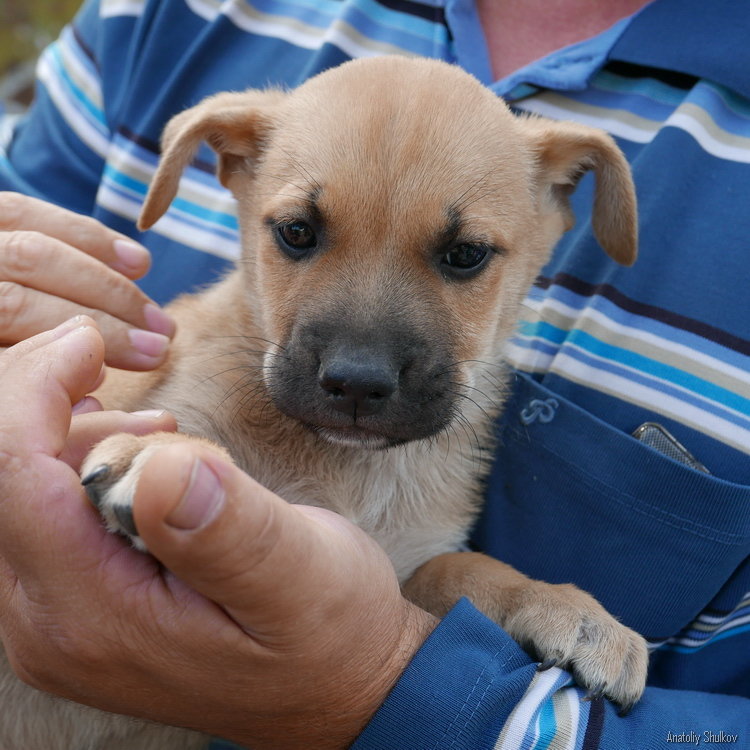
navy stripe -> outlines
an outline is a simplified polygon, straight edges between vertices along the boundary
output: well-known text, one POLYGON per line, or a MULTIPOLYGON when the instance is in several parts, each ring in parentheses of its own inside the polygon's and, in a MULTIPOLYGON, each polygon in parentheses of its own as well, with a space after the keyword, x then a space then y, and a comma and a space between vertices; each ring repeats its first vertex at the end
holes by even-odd
POLYGON ((605 298, 622 309, 639 316, 649 318, 696 335, 746 356, 750 356, 750 340, 741 338, 704 322, 658 307, 631 299, 609 284, 592 284, 565 273, 558 273, 552 279, 541 276, 536 279, 535 286, 546 290, 553 284, 563 287, 581 296, 587 297, 600 296, 605 298))
POLYGON ((581 750, 598 750, 603 729, 604 721, 604 708, 603 699, 597 698, 591 701, 589 714, 589 718, 581 750))
MULTIPOLYGON (((160 146, 156 141, 141 135, 135 133, 124 125, 120 125, 117 129, 117 133, 127 140, 150 152, 156 156, 160 156, 161 152, 160 146)), ((191 166, 199 170, 212 175, 216 174, 216 165, 204 161, 196 157, 191 163, 191 166)))
POLYGON ((74 23, 70 25, 70 27, 74 38, 79 47, 94 66, 100 73, 100 67, 93 51, 84 40, 76 25, 74 23))
POLYGON ((624 78, 635 79, 654 79, 666 84, 671 87, 686 91, 692 90, 700 79, 688 74, 615 60, 610 60, 604 68, 609 72, 624 78))
POLYGON ((427 5, 411 0, 377 0, 378 4, 395 11, 421 18, 433 22, 446 26, 444 8, 431 5, 427 5))

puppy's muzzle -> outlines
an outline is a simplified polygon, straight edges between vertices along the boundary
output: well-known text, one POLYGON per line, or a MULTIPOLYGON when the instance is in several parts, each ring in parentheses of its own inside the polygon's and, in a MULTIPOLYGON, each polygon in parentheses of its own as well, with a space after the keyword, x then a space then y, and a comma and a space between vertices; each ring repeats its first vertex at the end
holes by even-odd
POLYGON ((333 409, 352 417, 356 421, 358 417, 372 416, 382 411, 398 388, 399 374, 406 366, 399 367, 390 359, 384 355, 362 349, 357 350, 341 349, 321 362, 318 380, 326 399, 333 409))

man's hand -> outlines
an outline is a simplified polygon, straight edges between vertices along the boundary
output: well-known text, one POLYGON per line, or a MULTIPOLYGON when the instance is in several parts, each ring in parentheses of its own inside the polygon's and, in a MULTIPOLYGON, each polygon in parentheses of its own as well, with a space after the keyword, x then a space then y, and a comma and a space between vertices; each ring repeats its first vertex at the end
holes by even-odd
MULTIPOLYGON (((343 748, 350 744, 376 710, 437 621, 402 598, 393 568, 384 553, 367 535, 337 515, 320 509, 289 505, 231 465, 197 445, 166 445, 147 462, 135 499, 135 522, 150 550, 173 572, 167 572, 155 559, 132 550, 121 538, 106 534, 85 499, 74 471, 60 456, 74 464, 82 449, 65 442, 71 405, 79 402, 99 373, 103 346, 93 327, 78 327, 62 336, 59 330, 24 343, 0 356, 0 405, 6 417, 0 439, 0 555, 0 631, 16 672, 30 684, 100 708, 184 726, 225 737, 254 748, 343 748)), ((103 414, 84 414, 88 434, 103 414)))
POLYGON ((0 196, 0 345, 11 345, 52 327, 77 314, 86 313, 97 321, 105 341, 107 364, 125 369, 146 370, 154 368, 163 362, 169 341, 175 330, 173 321, 131 281, 145 275, 150 265, 150 256, 145 248, 94 220, 33 198, 4 191, 0 196))

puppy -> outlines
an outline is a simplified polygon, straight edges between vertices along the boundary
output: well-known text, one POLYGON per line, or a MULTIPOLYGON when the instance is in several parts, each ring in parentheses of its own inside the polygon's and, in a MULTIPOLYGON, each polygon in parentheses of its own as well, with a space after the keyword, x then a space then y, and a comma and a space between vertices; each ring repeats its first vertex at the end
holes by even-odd
MULTIPOLYGON (((597 183, 592 226, 603 249, 619 264, 635 261, 637 228, 634 192, 627 163, 608 135, 580 125, 514 117, 499 98, 457 67, 434 61, 387 57, 351 62, 317 76, 290 93, 263 91, 219 94, 172 119, 163 136, 163 154, 142 211, 140 228, 149 228, 164 214, 177 191, 180 175, 203 140, 218 153, 218 177, 237 199, 243 246, 242 263, 220 283, 199 294, 178 299, 169 309, 180 325, 167 363, 154 373, 112 373, 100 395, 107 408, 166 408, 177 417, 183 435, 113 436, 93 449, 82 470, 87 490, 111 529, 127 534, 142 549, 130 508, 140 466, 165 441, 202 439, 225 448, 240 467, 289 502, 325 506, 365 528, 388 552, 408 597, 439 616, 464 594, 538 658, 572 670, 581 684, 628 707, 638 699, 644 686, 647 660, 644 640, 611 618, 587 593, 530 580, 506 565, 477 554, 458 552, 481 504, 480 485, 493 453, 493 424, 507 391, 503 344, 514 328, 520 303, 561 234, 574 223, 567 200, 584 171, 594 170, 597 183)), ((102 737, 85 747, 190 748, 204 745, 203 736, 143 724, 56 702, 5 677, 5 692, 20 717, 14 734, 0 719, 0 744, 6 750, 84 746, 81 737, 102 737)))

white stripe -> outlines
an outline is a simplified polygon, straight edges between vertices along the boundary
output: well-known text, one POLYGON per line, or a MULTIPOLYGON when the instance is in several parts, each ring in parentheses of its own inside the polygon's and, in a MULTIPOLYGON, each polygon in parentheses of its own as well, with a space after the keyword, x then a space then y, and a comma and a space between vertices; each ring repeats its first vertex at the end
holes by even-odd
POLYGON ((220 8, 208 0, 185 0, 192 11, 206 20, 213 21, 220 12, 228 18, 238 27, 248 32, 285 41, 304 49, 319 49, 322 44, 326 42, 333 44, 352 57, 363 57, 387 54, 409 55, 408 51, 388 43, 368 38, 340 19, 336 20, 326 28, 316 27, 297 19, 260 13, 250 14, 244 4, 234 2, 226 3, 220 8))
POLYGON ((40 59, 37 71, 38 80, 45 86, 52 100, 65 120, 81 141, 102 158, 106 157, 109 146, 109 140, 84 117, 74 103, 68 98, 63 85, 50 64, 45 54, 40 59))
POLYGON ((707 644, 718 635, 722 633, 743 625, 750 623, 750 615, 727 621, 725 624, 711 631, 706 631, 706 636, 704 639, 676 636, 666 640, 661 645, 668 644, 681 645, 693 647, 707 644))
MULTIPOLYGON (((603 129, 616 136, 638 143, 649 143, 655 136, 661 127, 674 127, 690 134, 706 152, 718 158, 743 163, 750 163, 750 149, 723 143, 711 135, 702 123, 679 107, 664 123, 654 123, 654 128, 640 128, 616 118, 618 110, 612 110, 610 115, 598 115, 583 111, 577 107, 566 107, 551 103, 540 97, 513 104, 515 107, 524 111, 541 115, 557 120, 573 120, 580 123, 603 129)), ((711 112, 703 110, 709 117, 711 112)))
MULTIPOLYGON (((525 694, 513 710, 501 733, 495 745, 495 750, 518 750, 528 729, 537 713, 539 706, 549 698, 550 692, 563 671, 555 666, 544 672, 537 672, 525 694)), ((577 725, 572 725, 571 734, 575 736, 577 729, 577 725)))
POLYGON ((575 750, 580 719, 580 715, 581 699, 578 691, 571 687, 562 690, 561 693, 568 705, 570 713, 570 726, 568 738, 563 750, 575 750))
POLYGON ((145 0, 101 0, 100 7, 100 17, 105 18, 117 16, 140 16, 145 6, 145 0))
POLYGON ((76 53, 65 40, 57 45, 57 48, 60 52, 63 64, 66 72, 77 86, 81 89, 88 99, 99 111, 103 113, 103 99, 100 80, 87 69, 76 53))
MULTIPOLYGON (((206 231, 180 221, 170 212, 161 218, 150 230, 189 247, 230 260, 236 260, 239 256, 239 243, 217 235, 211 231, 206 231)), ((142 202, 138 199, 130 199, 110 189, 106 185, 102 185, 97 195, 97 203, 109 211, 132 221, 136 221, 142 207, 142 202)))
POLYGON ((750 599, 746 595, 731 612, 725 615, 714 615, 700 614, 696 620, 698 622, 709 624, 719 624, 724 622, 733 617, 734 613, 745 607, 750 605, 750 599))
POLYGON ((612 110, 611 116, 599 116, 583 112, 578 109, 568 109, 546 101, 542 98, 531 98, 518 103, 514 103, 514 107, 524 111, 541 115, 557 120, 573 120, 582 124, 603 129, 612 134, 637 143, 647 143, 653 140, 659 129, 661 123, 654 123, 653 129, 638 128, 615 117, 618 110, 612 110))
MULTIPOLYGON (((566 318, 568 323, 566 330, 570 332, 575 329, 590 332, 585 323, 589 320, 612 332, 613 336, 607 338, 606 343, 637 353, 636 348, 628 343, 629 340, 637 340, 661 350, 670 352, 689 362, 694 362, 702 367, 723 375, 724 379, 731 378, 750 386, 750 367, 743 369, 729 364, 706 353, 638 327, 625 325, 609 317, 604 313, 591 307, 585 307, 579 310, 571 307, 550 295, 537 309, 535 318, 524 318, 524 322, 532 324, 541 321, 559 327, 545 315, 545 310, 553 310, 566 318)), ((703 373, 683 369, 677 367, 700 378, 707 379, 703 373)), ((673 366, 668 357, 658 360, 669 366, 673 366)), ((553 347, 555 342, 549 342, 543 337, 538 337, 553 347)), ((632 320, 644 320, 640 316, 632 315, 632 320)), ((719 379, 710 381, 722 387, 719 379)))
POLYGON ((719 141, 708 132, 703 124, 679 109, 667 119, 664 126, 672 126, 683 130, 692 136, 706 152, 719 158, 742 163, 750 163, 750 148, 744 148, 723 143, 719 141))
MULTIPOLYGON (((236 202, 230 191, 223 187, 217 180, 215 186, 207 184, 203 181, 193 179, 189 176, 196 171, 194 167, 188 167, 181 178, 177 195, 181 198, 197 205, 207 210, 218 212, 236 217, 237 213, 236 202)), ((115 170, 143 184, 145 189, 150 182, 155 172, 155 166, 139 158, 120 141, 111 147, 108 162, 115 170)), ((233 231, 222 225, 217 225, 224 231, 233 231)))
MULTIPOLYGON (((657 413, 662 414, 731 446, 744 453, 750 454, 750 431, 689 403, 656 389, 651 388, 605 370, 601 370, 566 354, 564 350, 555 357, 553 365, 549 370, 593 390, 614 395, 624 401, 641 406, 657 413)), ((589 352, 585 352, 587 357, 594 360, 605 361, 589 352)), ((690 393, 679 386, 669 383, 670 387, 690 393)), ((620 365, 626 370, 634 371, 626 366, 620 365)), ((715 403, 708 399, 703 399, 710 403, 715 403)), ((726 410, 735 413, 723 405, 726 410)))

